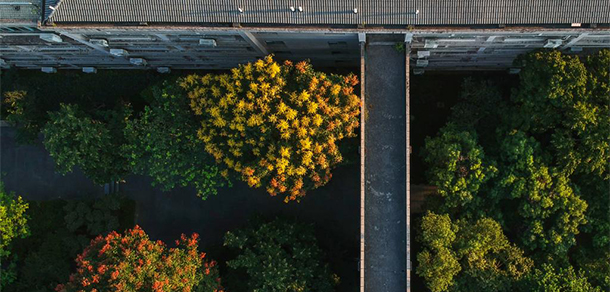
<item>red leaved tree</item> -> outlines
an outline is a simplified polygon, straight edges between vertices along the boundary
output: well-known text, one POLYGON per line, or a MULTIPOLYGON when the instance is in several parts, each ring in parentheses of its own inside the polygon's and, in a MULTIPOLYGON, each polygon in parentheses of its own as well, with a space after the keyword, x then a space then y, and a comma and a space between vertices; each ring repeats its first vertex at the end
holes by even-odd
POLYGON ((169 248, 161 241, 151 241, 148 236, 138 225, 131 230, 126 231, 124 235, 113 232, 104 237, 100 236, 92 241, 90 245, 76 258, 77 272, 71 275, 68 283, 57 285, 56 292, 67 292, 86 291, 91 292, 114 291, 148 291, 161 292, 170 291, 195 292, 222 291, 215 261, 204 261, 205 253, 198 252, 198 234, 193 234, 190 238, 183 234, 180 239, 176 240, 177 248, 169 248))

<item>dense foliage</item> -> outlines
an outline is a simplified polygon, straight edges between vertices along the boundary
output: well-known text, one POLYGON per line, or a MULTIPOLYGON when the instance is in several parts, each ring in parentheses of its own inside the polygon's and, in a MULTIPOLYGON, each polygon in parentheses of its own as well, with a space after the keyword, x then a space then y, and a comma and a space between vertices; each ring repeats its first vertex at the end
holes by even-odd
POLYGON ((21 197, 14 194, 5 192, 3 183, 0 180, 0 269, 1 278, 0 281, 0 290, 14 281, 16 277, 15 264, 16 258, 11 252, 14 239, 27 237, 30 233, 28 225, 28 217, 26 213, 29 206, 21 197))
POLYGON ((95 200, 69 200, 64 208, 66 215, 64 216, 66 227, 69 231, 81 234, 97 235, 120 229, 121 212, 126 206, 126 200, 122 197, 116 194, 109 194, 95 200))
POLYGON ((22 90, 4 92, 4 97, 3 101, 7 114, 6 120, 10 123, 16 126, 19 130, 17 133, 17 141, 24 142, 31 142, 37 139, 42 127, 46 122, 45 118, 45 114, 41 112, 40 108, 35 105, 35 98, 30 97, 26 91, 22 90))
MULTIPOLYGON (((610 289, 610 279, 605 272, 610 270, 609 254, 602 252, 610 249, 609 195, 610 127, 610 50, 603 50, 587 58, 566 55, 556 51, 537 51, 519 57, 514 63, 522 68, 519 85, 506 97, 488 81, 466 80, 461 101, 454 107, 448 125, 441 130, 438 136, 427 140, 423 155, 430 183, 439 188, 440 203, 431 206, 431 210, 442 215, 428 214, 421 225, 423 251, 418 255, 419 264, 418 273, 424 277, 429 288, 435 291, 497 291, 514 289, 525 291, 590 291, 610 289), (508 282, 483 281, 489 286, 471 286, 482 282, 471 279, 459 254, 472 234, 463 230, 470 228, 486 234, 476 227, 481 221, 487 220, 486 229, 502 235, 504 241, 522 258, 519 262, 533 261, 533 269, 524 269, 508 282), (442 244, 429 238, 442 238, 442 244)), ((484 275, 490 279, 504 279, 501 271, 488 270, 484 275)), ((478 234, 476 239, 482 242, 485 236, 478 234)))
POLYGON ((481 187, 489 178, 494 176, 497 169, 486 160, 482 147, 478 145, 476 132, 469 130, 461 130, 451 124, 441 129, 438 137, 426 140, 424 152, 424 160, 428 165, 429 182, 438 187, 438 192, 445 200, 445 212, 452 208, 470 208, 476 213, 481 200, 476 195, 481 187))
POLYGON ((241 279, 247 286, 246 291, 267 291, 271 292, 288 291, 294 292, 301 291, 334 291, 334 287, 339 281, 338 276, 332 274, 327 265, 323 261, 323 255, 317 244, 316 239, 310 226, 279 219, 267 223, 259 224, 232 232, 228 232, 225 237, 224 245, 237 251, 237 257, 227 263, 230 268, 237 270, 244 270, 247 276, 241 279))
POLYGON ((416 272, 426 280, 430 289, 435 292, 442 291, 514 291, 515 286, 524 275, 528 273, 532 266, 532 260, 524 256, 524 252, 509 242, 498 223, 491 219, 485 218, 473 222, 466 220, 459 220, 453 223, 448 215, 439 215, 429 212, 422 220, 422 227, 423 231, 421 240, 425 247, 423 251, 419 253, 417 258, 421 268, 416 272))
POLYGON ((603 291, 601 288, 592 286, 582 272, 576 273, 572 267, 564 268, 555 268, 551 265, 547 264, 543 264, 541 269, 537 269, 528 275, 521 284, 521 289, 534 292, 560 292, 564 291, 577 292, 599 292, 603 291))
POLYGON ((198 234, 188 237, 184 235, 176 241, 177 247, 169 249, 160 241, 151 241, 141 228, 137 226, 131 230, 126 231, 124 235, 112 232, 104 237, 100 236, 93 240, 89 246, 76 258, 77 270, 65 285, 61 284, 57 286, 56 291, 60 292, 79 291, 152 291, 158 292, 165 291, 221 291, 220 282, 216 265, 214 261, 204 261, 205 254, 198 251, 198 234))
POLYGON ((17 239, 13 247, 13 251, 18 257, 16 261, 16 281, 10 285, 3 287, 2 291, 51 292, 59 284, 67 281, 74 264, 75 257, 96 236, 110 231, 109 227, 119 231, 133 224, 133 203, 117 195, 109 195, 97 200, 84 200, 70 201, 58 200, 31 202, 26 214, 31 218, 28 223, 31 235, 26 238, 17 239), (114 210, 117 203, 121 204, 118 210, 114 210), (119 222, 119 227, 114 224, 109 222, 119 222))
POLYGON ((99 111, 99 116, 103 119, 95 119, 83 111, 76 105, 68 105, 62 104, 59 111, 49 113, 50 121, 43 127, 44 144, 56 163, 58 170, 63 173, 71 172, 74 167, 78 167, 91 179, 96 183, 101 184, 122 179, 129 172, 125 157, 121 150, 124 140, 122 133, 123 125, 129 114, 127 109, 116 111, 99 111))
POLYGON ((144 101, 145 89, 168 76, 157 73, 153 70, 140 71, 136 74, 130 70, 101 70, 95 74, 89 74, 83 73, 78 70, 66 70, 58 74, 48 74, 35 70, 23 70, 14 68, 2 71, 2 86, 0 90, 3 96, 2 119, 7 121, 16 126, 19 142, 28 143, 36 142, 41 129, 49 120, 48 112, 54 112, 60 110, 60 104, 76 104, 90 115, 99 110, 112 110, 119 104, 128 103, 139 109, 144 101))
POLYGON ((150 106, 146 106, 143 113, 136 119, 128 121, 125 131, 128 142, 125 147, 132 168, 135 173, 150 175, 155 183, 160 185, 165 191, 178 186, 194 185, 200 197, 205 198, 209 195, 217 194, 217 188, 225 185, 226 180, 221 177, 219 170, 214 161, 205 151, 204 143, 197 138, 197 132, 198 124, 189 108, 188 100, 176 86, 168 83, 162 88, 153 88, 153 101, 150 106))
POLYGON ((271 195, 286 193, 285 201, 296 200, 304 195, 306 191, 322 186, 330 180, 332 168, 343 160, 336 143, 344 138, 354 136, 359 123, 360 100, 354 93, 354 86, 359 82, 356 76, 327 75, 313 70, 308 62, 276 64, 270 56, 254 63, 246 64, 232 70, 231 74, 209 75, 202 76, 192 75, 181 80, 180 84, 188 93, 192 110, 201 120, 198 136, 205 144, 206 151, 214 157, 219 164, 237 174, 252 187, 264 186, 271 195))

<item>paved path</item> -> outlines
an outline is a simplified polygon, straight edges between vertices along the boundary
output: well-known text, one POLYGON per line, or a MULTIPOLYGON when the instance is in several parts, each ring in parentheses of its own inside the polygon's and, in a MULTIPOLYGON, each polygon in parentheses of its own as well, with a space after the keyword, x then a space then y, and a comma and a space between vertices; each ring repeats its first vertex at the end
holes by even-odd
POLYGON ((403 36, 396 39, 386 36, 367 35, 365 54, 365 88, 367 117, 365 131, 365 260, 364 280, 365 292, 391 292, 406 291, 406 162, 406 143, 405 54, 397 51, 392 44, 405 40, 403 36))

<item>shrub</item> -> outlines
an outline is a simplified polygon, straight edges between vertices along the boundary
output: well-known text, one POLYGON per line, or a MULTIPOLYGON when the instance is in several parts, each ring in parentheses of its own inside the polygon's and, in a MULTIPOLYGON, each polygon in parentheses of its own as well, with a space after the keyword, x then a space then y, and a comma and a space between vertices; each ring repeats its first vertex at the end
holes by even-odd
POLYGON ((332 274, 327 265, 322 260, 323 253, 319 248, 311 227, 303 224, 287 222, 276 218, 274 221, 227 233, 225 237, 224 245, 236 250, 238 255, 235 259, 228 261, 227 265, 234 270, 244 269, 248 278, 241 280, 246 282, 248 291, 267 291, 271 292, 288 291, 316 291, 320 292, 332 291, 339 280, 337 275, 332 274))
POLYGON ((56 291, 66 292, 73 291, 169 291, 221 291, 216 265, 214 261, 208 262, 204 260, 205 253, 198 253, 198 235, 194 234, 190 237, 183 235, 176 241, 177 247, 168 249, 161 241, 151 241, 141 228, 137 226, 130 230, 126 231, 124 235, 113 232, 104 237, 100 236, 92 241, 90 245, 76 259, 77 269, 76 273, 72 274, 68 283, 57 286, 56 291))
POLYGON ((271 195, 286 193, 285 201, 296 200, 305 195, 305 191, 322 186, 330 180, 332 168, 343 160, 336 143, 344 138, 354 136, 359 123, 360 100, 354 93, 354 86, 359 82, 356 76, 327 75, 313 70, 309 63, 301 62, 294 65, 289 61, 279 66, 270 56, 262 60, 235 68, 230 74, 197 76, 192 75, 180 80, 180 84, 188 93, 191 108, 197 116, 202 116, 198 136, 205 144, 206 151, 214 157, 218 163, 237 174, 252 187, 264 186, 271 195))

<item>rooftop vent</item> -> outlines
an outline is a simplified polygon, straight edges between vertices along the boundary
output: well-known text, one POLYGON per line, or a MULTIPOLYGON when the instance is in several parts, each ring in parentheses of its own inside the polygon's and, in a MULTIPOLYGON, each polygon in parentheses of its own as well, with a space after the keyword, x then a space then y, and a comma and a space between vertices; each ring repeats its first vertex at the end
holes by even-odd
POLYGON ((438 43, 435 41, 429 40, 425 40, 424 48, 436 48, 438 47, 438 43))
POLYGON ((91 44, 100 46, 104 47, 108 47, 108 41, 105 39, 90 39, 89 41, 91 44))
POLYGON ((430 51, 418 51, 417 53, 417 57, 419 58, 423 58, 431 56, 430 55, 430 51))
POLYGON ((560 39, 548 39, 544 45, 544 48, 555 48, 559 47, 562 43, 563 41, 560 39))
POLYGON ((216 47, 217 45, 216 41, 213 39, 199 39, 199 45, 207 47, 216 47))
POLYGON ((158 73, 170 73, 171 71, 172 70, 168 67, 158 67, 157 70, 158 73))
POLYGON ((144 66, 148 63, 147 62, 145 59, 141 58, 130 58, 129 60, 131 64, 138 66, 144 66))
POLYGON ((82 72, 87 73, 97 73, 97 69, 94 67, 83 67, 82 70, 82 72))
POLYGON ((57 71, 57 69, 53 67, 41 67, 41 71, 45 73, 56 73, 57 71))
POLYGON ((416 66, 419 67, 424 67, 428 66, 429 62, 428 60, 422 59, 418 59, 416 62, 416 66))
POLYGON ((509 70, 509 74, 519 74, 521 70, 520 68, 510 68, 509 70))
POLYGON ((39 37, 43 40, 49 42, 61 43, 62 41, 61 37, 55 34, 40 34, 39 37))
POLYGON ((110 49, 110 54, 116 56, 122 57, 123 56, 128 56, 128 51, 127 51, 123 49, 110 49))

